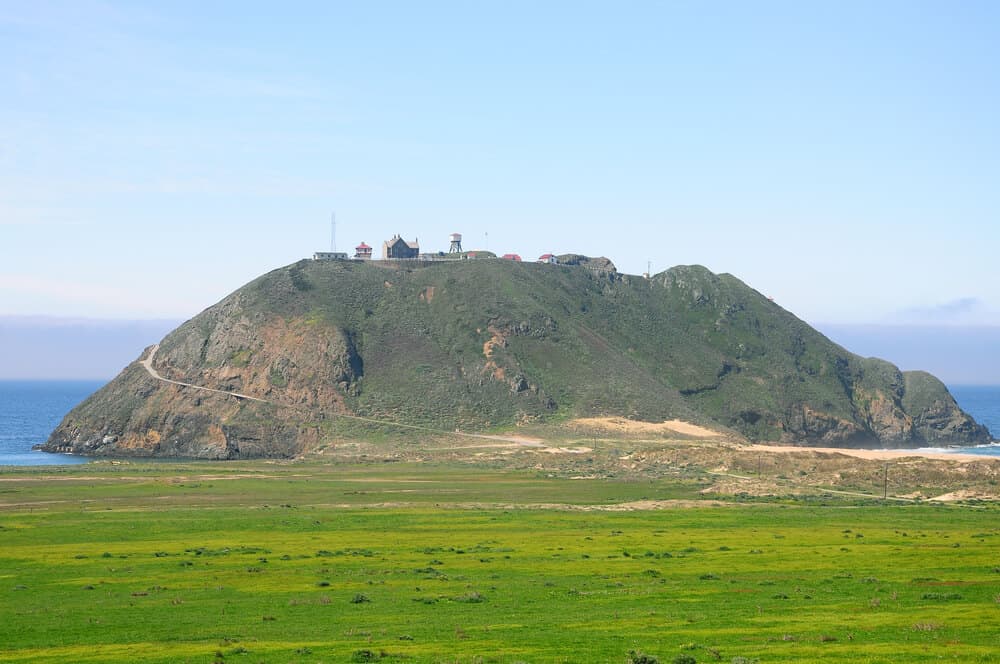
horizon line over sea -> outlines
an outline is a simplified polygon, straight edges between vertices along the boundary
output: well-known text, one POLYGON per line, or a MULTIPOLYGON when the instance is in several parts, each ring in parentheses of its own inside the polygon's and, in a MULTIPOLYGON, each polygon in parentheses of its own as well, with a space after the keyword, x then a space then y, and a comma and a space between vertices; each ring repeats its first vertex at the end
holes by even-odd
MULTIPOLYGON (((27 466, 72 465, 87 463, 91 458, 74 455, 48 453, 32 450, 33 446, 45 442, 48 436, 68 412, 107 382, 103 380, 0 380, 0 466, 27 466)), ((995 441, 988 444, 973 446, 938 446, 913 449, 918 453, 958 453, 1000 457, 1000 385, 949 385, 948 389, 961 407, 989 430, 995 441)))

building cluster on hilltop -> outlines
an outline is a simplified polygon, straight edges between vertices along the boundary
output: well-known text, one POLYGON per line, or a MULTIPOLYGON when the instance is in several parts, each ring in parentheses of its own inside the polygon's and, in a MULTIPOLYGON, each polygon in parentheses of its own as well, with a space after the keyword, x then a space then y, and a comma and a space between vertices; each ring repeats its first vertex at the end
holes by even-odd
MULTIPOLYGON (((462 235, 454 232, 450 237, 449 252, 421 253, 418 239, 410 243, 397 234, 382 243, 382 253, 381 260, 389 261, 398 260, 452 260, 456 258, 469 259, 497 258, 494 254, 487 251, 464 251, 462 247, 462 235)), ((373 248, 363 242, 355 248, 353 257, 346 252, 314 252, 313 260, 373 260, 373 248)), ((546 253, 538 258, 539 263, 558 264, 558 259, 553 253, 546 253)), ((502 254, 501 259, 522 262, 521 256, 515 253, 502 254)))

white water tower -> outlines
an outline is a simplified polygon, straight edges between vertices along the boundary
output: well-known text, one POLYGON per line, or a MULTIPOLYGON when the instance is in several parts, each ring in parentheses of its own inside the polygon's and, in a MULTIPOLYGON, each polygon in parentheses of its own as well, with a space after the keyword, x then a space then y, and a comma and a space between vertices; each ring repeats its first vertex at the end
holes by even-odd
POLYGON ((461 243, 462 239, 462 235, 458 233, 454 233, 450 235, 450 244, 449 253, 462 253, 463 251, 461 243))

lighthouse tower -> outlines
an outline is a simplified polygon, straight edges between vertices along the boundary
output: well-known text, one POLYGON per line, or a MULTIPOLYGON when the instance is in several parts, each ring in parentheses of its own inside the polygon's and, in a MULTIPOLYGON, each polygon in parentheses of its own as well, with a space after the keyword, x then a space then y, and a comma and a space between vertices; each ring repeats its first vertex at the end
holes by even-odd
POLYGON ((463 251, 461 243, 462 235, 458 233, 454 233, 450 235, 450 244, 449 253, 462 253, 463 251))

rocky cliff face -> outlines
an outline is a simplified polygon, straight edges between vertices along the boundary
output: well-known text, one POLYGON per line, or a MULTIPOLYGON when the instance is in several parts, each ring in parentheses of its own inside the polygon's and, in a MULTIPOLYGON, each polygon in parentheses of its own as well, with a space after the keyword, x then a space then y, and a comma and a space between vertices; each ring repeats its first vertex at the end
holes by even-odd
POLYGON ((929 444, 987 442, 989 433, 959 409, 941 382, 922 372, 902 372, 887 362, 856 357, 729 275, 715 275, 697 266, 675 267, 648 280, 617 273, 609 260, 572 256, 560 266, 494 261, 470 261, 425 265, 305 261, 266 274, 170 333, 161 343, 151 365, 165 380, 154 378, 138 361, 73 411, 53 433, 44 449, 88 454, 230 458, 291 456, 331 440, 378 435, 398 422, 445 431, 515 425, 523 421, 556 422, 571 416, 615 415, 648 420, 682 419, 732 430, 748 438, 807 445, 911 447, 929 444), (236 398, 223 393, 241 393, 262 401, 236 398))

